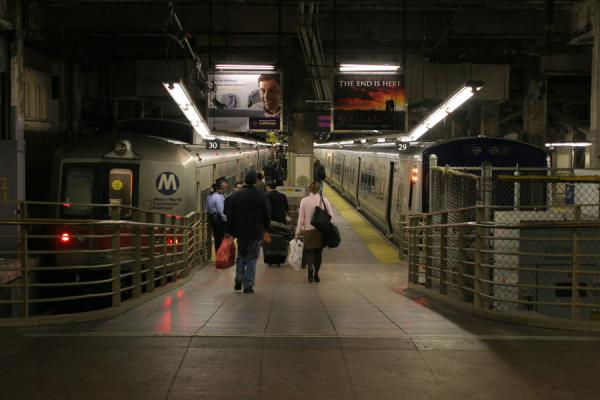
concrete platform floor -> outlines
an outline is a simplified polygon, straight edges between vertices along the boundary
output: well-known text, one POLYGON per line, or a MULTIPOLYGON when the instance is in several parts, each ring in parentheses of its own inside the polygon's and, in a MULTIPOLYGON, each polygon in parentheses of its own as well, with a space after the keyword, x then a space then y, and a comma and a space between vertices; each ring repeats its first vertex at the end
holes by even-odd
MULTIPOLYGON (((405 297, 407 273, 405 264, 380 264, 363 239, 374 232, 356 232, 371 229, 365 221, 353 227, 336 211, 335 217, 344 241, 338 249, 326 250, 321 284, 307 284, 305 272, 297 273, 287 266, 270 268, 260 263, 254 295, 233 292, 233 270, 219 271, 210 266, 199 271, 188 284, 120 316, 102 321, 56 327, 0 330, 0 399, 217 399, 411 399, 482 399, 600 399, 600 336, 519 327, 472 317, 422 297, 405 297)), ((376 236, 377 246, 388 246, 383 238, 376 236)))

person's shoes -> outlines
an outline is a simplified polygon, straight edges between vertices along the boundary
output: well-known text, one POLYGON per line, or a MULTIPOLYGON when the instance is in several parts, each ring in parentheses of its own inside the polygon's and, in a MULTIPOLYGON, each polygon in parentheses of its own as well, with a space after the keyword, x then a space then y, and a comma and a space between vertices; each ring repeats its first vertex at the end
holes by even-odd
POLYGON ((235 281, 234 291, 235 290, 237 291, 242 289, 242 282, 235 281))
POLYGON ((244 288, 243 293, 254 293, 254 292, 253 288, 249 287, 251 288, 244 288))
POLYGON ((308 282, 311 283, 312 283, 314 279, 313 274, 313 269, 314 268, 310 267, 308 269, 308 282))
POLYGON ((314 282, 318 282, 316 283, 320 282, 320 280, 319 276, 315 274, 314 277, 314 282))

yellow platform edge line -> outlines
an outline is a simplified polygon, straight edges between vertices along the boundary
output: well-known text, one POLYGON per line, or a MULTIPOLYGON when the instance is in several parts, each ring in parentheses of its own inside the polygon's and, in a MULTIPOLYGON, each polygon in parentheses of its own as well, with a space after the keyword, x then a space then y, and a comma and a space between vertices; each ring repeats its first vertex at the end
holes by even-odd
POLYGON ((355 209, 351 205, 329 186, 325 186, 324 191, 325 195, 341 215, 349 224, 352 228, 363 240, 370 252, 372 253, 379 263, 386 264, 395 264, 399 263, 398 251, 389 242, 382 234, 375 229, 368 220, 355 209))

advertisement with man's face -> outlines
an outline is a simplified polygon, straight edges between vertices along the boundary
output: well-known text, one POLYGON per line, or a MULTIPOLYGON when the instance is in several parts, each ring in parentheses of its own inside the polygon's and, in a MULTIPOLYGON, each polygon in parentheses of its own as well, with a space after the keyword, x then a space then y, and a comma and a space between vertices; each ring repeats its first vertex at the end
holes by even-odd
POLYGON ((406 109, 404 76, 400 74, 334 74, 334 94, 333 130, 337 131, 344 130, 405 130, 406 109))
POLYGON ((209 79, 213 84, 214 90, 210 93, 208 101, 208 123, 211 130, 227 131, 254 130, 277 131, 282 129, 281 113, 282 109, 282 81, 280 72, 269 72, 263 73, 254 72, 250 73, 216 73, 209 75, 209 79))

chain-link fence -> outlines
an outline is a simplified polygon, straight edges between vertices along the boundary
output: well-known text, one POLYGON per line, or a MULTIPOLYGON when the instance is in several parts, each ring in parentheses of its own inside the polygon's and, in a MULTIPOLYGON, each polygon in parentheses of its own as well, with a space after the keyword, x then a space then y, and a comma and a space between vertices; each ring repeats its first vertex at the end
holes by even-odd
POLYGON ((409 217, 408 228, 409 271, 411 285, 433 291, 473 304, 477 309, 504 316, 545 322, 568 319, 574 324, 588 323, 596 327, 592 321, 600 321, 600 227, 599 208, 600 176, 573 176, 572 172, 497 169, 465 171, 433 167, 431 173, 431 205, 433 212, 409 217))

